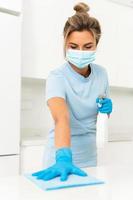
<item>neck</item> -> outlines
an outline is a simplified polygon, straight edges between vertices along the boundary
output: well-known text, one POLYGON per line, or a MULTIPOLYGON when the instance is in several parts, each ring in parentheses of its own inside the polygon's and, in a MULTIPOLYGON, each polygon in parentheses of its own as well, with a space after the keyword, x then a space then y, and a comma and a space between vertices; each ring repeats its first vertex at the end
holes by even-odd
POLYGON ((84 76, 85 77, 89 76, 89 75, 91 71, 90 65, 88 65, 82 69, 77 68, 76 66, 70 63, 71 67, 78 73, 84 76))

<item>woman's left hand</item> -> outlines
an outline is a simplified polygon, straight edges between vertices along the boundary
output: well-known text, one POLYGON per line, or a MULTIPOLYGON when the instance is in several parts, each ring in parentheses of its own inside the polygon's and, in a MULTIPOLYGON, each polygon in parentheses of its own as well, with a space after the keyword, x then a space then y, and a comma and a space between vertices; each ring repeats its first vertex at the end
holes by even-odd
POLYGON ((110 114, 112 111, 113 103, 112 105, 112 100, 108 98, 104 98, 104 99, 97 98, 96 100, 96 104, 97 103, 101 104, 100 108, 98 105, 98 112, 110 114))

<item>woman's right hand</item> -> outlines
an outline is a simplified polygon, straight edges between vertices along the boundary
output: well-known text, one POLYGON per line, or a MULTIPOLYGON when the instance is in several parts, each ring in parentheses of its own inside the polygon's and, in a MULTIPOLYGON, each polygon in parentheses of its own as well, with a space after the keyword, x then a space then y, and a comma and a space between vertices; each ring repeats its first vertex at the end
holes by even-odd
POLYGON ((72 159, 72 153, 69 147, 64 147, 66 148, 61 148, 56 151, 56 163, 50 167, 46 169, 33 173, 32 176, 37 176, 37 179, 41 179, 46 180, 44 181, 50 180, 58 176, 60 176, 60 180, 63 181, 67 180, 69 174, 73 174, 81 176, 87 176, 87 173, 83 171, 79 168, 74 165, 73 166, 72 159))

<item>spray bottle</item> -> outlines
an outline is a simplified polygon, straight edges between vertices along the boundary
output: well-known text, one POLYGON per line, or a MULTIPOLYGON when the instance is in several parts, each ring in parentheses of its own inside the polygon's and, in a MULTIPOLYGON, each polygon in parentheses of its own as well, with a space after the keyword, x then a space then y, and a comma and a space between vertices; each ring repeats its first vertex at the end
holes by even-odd
MULTIPOLYGON (((96 140, 97 148, 104 148, 104 147, 106 144, 108 140, 108 115, 105 113, 103 113, 99 112, 97 116, 96 132, 96 140)), ((101 103, 100 105, 100 100, 106 98, 106 95, 99 95, 98 99, 99 97, 98 107, 101 107, 102 105, 101 103)))

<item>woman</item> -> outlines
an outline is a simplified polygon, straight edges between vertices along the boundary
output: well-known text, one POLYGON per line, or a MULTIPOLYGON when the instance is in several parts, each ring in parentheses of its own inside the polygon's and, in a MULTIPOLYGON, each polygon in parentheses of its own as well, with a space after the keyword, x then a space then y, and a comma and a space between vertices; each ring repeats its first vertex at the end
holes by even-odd
POLYGON ((97 166, 96 129, 97 113, 100 112, 110 114, 112 111, 112 102, 109 98, 109 89, 107 73, 104 67, 91 63, 95 60, 97 45, 101 35, 101 30, 98 20, 88 15, 89 6, 81 2, 74 6, 75 14, 66 21, 64 29, 64 53, 66 61, 63 65, 50 72, 46 84, 46 101, 54 120, 54 126, 50 131, 48 137, 48 142, 46 150, 45 163, 46 169, 33 173, 33 176, 37 176, 38 179, 49 180, 59 176, 61 181, 67 180, 69 174, 76 174, 81 176, 85 176, 88 174, 79 168, 82 167, 97 166), (99 100, 98 96, 102 94, 106 95, 106 98, 100 101, 101 107, 96 107, 99 100))

